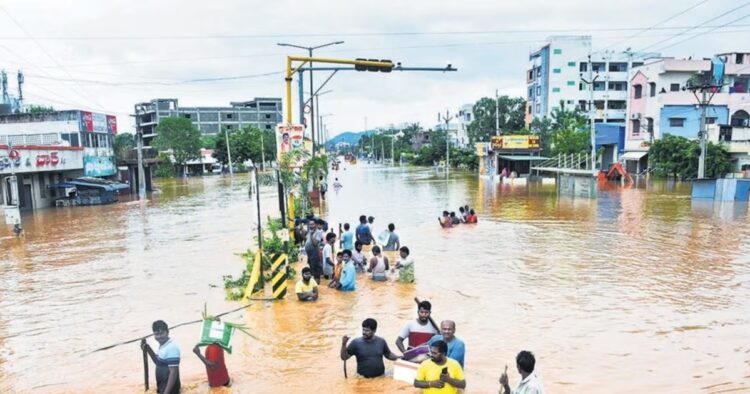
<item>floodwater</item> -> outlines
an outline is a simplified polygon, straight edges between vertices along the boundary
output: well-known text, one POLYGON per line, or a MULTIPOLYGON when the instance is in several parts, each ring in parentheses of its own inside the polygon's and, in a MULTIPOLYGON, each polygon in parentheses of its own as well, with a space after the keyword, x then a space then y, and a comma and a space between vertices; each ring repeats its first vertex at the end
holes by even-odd
MULTIPOLYGON (((376 233, 393 221, 404 245, 409 246, 416 260, 417 284, 373 283, 361 276, 355 293, 338 294, 323 288, 320 302, 305 305, 289 297, 285 302, 258 302, 224 320, 246 323, 256 338, 236 333, 227 361, 235 393, 393 393, 414 393, 418 390, 388 377, 371 380, 355 378, 355 360, 348 361, 349 379, 345 379, 338 354, 342 335, 357 336, 363 319, 373 316, 379 323, 378 332, 392 347, 402 325, 416 315, 414 296, 432 301, 434 318, 456 320, 458 336, 466 342, 467 393, 496 393, 500 373, 508 364, 512 386, 520 380, 514 369, 514 355, 524 348, 537 354, 537 372, 550 393, 697 393, 750 392, 750 225, 745 204, 706 205, 690 202, 689 185, 664 182, 642 183, 631 189, 610 184, 594 201, 556 197, 553 186, 498 185, 470 174, 452 173, 449 179, 428 169, 375 168, 361 165, 334 173, 344 186, 337 194, 331 188, 324 212, 331 223, 354 222, 361 213, 375 216, 376 233), (435 221, 440 211, 468 203, 478 211, 480 223, 442 230, 435 221)), ((148 334, 152 320, 164 319, 171 325, 200 318, 205 303, 212 314, 238 307, 239 303, 224 301, 222 275, 240 273, 243 262, 237 254, 254 245, 256 204, 247 197, 248 176, 214 177, 162 182, 148 204, 124 203, 109 206, 48 209, 24 217, 25 238, 15 239, 7 225, 0 230, 0 392, 143 392, 142 356, 137 343, 91 354, 93 349, 148 334)), ((181 376, 185 393, 208 393, 204 369, 190 350, 200 337, 198 324, 174 329, 171 334, 182 350, 181 376)), ((278 214, 275 188, 261 189, 262 217, 278 214)))

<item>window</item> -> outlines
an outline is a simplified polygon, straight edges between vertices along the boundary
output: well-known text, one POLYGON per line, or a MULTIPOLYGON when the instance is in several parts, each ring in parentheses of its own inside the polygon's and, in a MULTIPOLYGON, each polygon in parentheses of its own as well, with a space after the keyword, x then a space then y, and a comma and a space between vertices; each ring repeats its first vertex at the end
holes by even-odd
POLYGON ((535 107, 535 110, 537 114, 541 113, 541 106, 538 102, 535 107))
POLYGON ((562 49, 557 48, 553 50, 553 54, 558 55, 562 54, 562 49))
POLYGON ((532 113, 532 107, 530 104, 528 107, 528 114, 531 115, 532 113))
POLYGON ((680 85, 677 83, 672 83, 674 84, 670 84, 670 91, 673 92, 678 92, 680 89, 680 85))
POLYGON ((650 97, 654 97, 656 94, 656 85, 654 82, 650 82, 649 85, 649 93, 650 97))
POLYGON ((575 81, 567 81, 567 86, 575 86, 575 81))
POLYGON ((587 112, 587 101, 585 100, 579 100, 578 105, 581 111, 587 112))
POLYGON ((607 107, 608 109, 617 110, 622 110, 626 109, 626 102, 623 100, 611 100, 607 102, 607 107))
POLYGON ((639 135, 640 133, 640 127, 641 127, 639 119, 633 119, 632 122, 632 134, 635 135, 639 135))
POLYGON ((605 82, 594 82, 593 90, 596 91, 602 91, 606 90, 606 87, 605 82))
POLYGON ((706 120, 706 124, 715 124, 717 120, 717 117, 707 117, 706 120))
POLYGON ((562 73, 561 72, 561 69, 559 68, 554 68, 553 71, 553 73, 558 74, 562 73))
POLYGON ((637 85, 633 85, 634 96, 633 94, 634 99, 640 99, 642 96, 642 90, 643 86, 640 84, 635 84, 637 85))
POLYGON ((229 113, 230 114, 226 114, 226 119, 231 119, 233 118, 233 114, 229 113))
POLYGON ((534 74, 533 70, 529 70, 528 73, 527 80, 529 80, 529 81, 533 79, 534 78, 534 74))
POLYGON ((266 124, 265 127, 265 129, 270 130, 271 130, 271 126, 270 124, 266 124))
POLYGON ((536 77, 540 77, 541 75, 541 68, 536 68, 536 77))
POLYGON ((609 90, 618 91, 626 91, 627 89, 627 82, 611 82, 610 80, 609 85, 609 90))
POLYGON ((528 96, 529 100, 533 100, 534 96, 534 91, 533 87, 529 87, 528 90, 528 96))
POLYGON ((684 127, 684 124, 685 118, 669 118, 669 126, 672 127, 684 127))
POLYGON ((605 69, 605 63, 601 62, 597 63, 592 63, 592 66, 593 72, 603 72, 605 69))
POLYGON ((560 92, 560 88, 558 87, 553 87, 552 90, 553 93, 558 93, 560 92))
POLYGON ((192 118, 191 115, 191 114, 183 114, 184 119, 185 118, 190 119, 192 118))
POLYGON ((226 125, 225 128, 227 130, 232 130, 233 128, 233 126, 231 125, 226 125))
POLYGON ((585 84, 582 82, 580 83, 579 84, 579 91, 583 91, 587 89, 587 84, 585 84))
POLYGON ((605 107, 605 102, 602 100, 595 100, 594 103, 595 108, 599 110, 603 110, 605 107))
POLYGON ((649 118, 651 117, 645 119, 647 119, 647 129, 648 133, 653 134, 654 128, 653 130, 654 122, 653 118, 649 118))
POLYGON ((536 95, 539 96, 541 95, 541 88, 542 87, 538 86, 536 88, 536 95))
POLYGON ((566 103, 568 104, 572 104, 575 102, 572 100, 567 100, 566 103))
POLYGON ((613 63, 609 63, 609 67, 608 68, 609 72, 626 72, 627 70, 627 63, 621 63, 611 62, 613 63))
POLYGON ((570 61, 572 62, 568 62, 568 66, 570 67, 574 67, 576 66, 576 62, 574 61, 570 61))
POLYGON ((585 62, 581 62, 579 67, 579 71, 587 71, 588 67, 588 64, 585 62))
POLYGON ((265 114, 265 117, 266 119, 270 119, 271 118, 271 114, 265 114))
POLYGON ((735 63, 738 64, 743 64, 744 58, 744 54, 737 53, 736 56, 735 63))
POLYGON ((642 66, 645 63, 641 62, 633 62, 632 65, 633 68, 642 66))

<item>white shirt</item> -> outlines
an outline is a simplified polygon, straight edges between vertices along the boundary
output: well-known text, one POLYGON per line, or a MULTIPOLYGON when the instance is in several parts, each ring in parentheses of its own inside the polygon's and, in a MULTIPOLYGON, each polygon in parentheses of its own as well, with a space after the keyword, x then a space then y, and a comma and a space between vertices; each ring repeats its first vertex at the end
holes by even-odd
POLYGON ((512 394, 544 394, 544 390, 543 386, 541 382, 535 373, 532 373, 524 379, 518 383, 516 389, 512 390, 512 394))

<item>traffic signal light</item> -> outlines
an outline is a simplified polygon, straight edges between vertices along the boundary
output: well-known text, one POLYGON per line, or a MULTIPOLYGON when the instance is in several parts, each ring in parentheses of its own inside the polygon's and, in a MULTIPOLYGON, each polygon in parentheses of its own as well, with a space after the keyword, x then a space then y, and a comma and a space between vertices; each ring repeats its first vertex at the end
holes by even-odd
POLYGON ((365 61, 376 62, 387 63, 391 66, 387 67, 368 65, 363 65, 355 64, 355 70, 357 71, 386 72, 390 72, 393 67, 393 63, 389 60, 370 59, 358 58, 354 60, 361 61, 365 61))

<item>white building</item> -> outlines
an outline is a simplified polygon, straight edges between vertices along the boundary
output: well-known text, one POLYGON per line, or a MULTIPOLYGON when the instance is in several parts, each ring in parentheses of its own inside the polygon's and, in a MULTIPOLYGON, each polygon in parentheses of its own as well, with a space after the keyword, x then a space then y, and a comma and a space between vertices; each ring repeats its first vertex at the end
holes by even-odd
POLYGON ((473 108, 473 104, 464 104, 458 108, 456 117, 457 125, 455 137, 455 142, 458 146, 462 147, 466 147, 469 143, 468 128, 469 124, 474 120, 473 108))
POLYGON ((51 186, 66 180, 83 176, 92 177, 109 177, 116 174, 112 140, 118 129, 115 116, 75 110, 37 114, 16 114, 0 116, 0 195, 2 199, 2 205, 11 205, 10 182, 12 174, 16 174, 19 203, 21 210, 32 210, 53 205, 56 198, 63 197, 64 192, 51 186))
POLYGON ((563 106, 567 109, 579 108, 588 112, 587 104, 590 98, 589 86, 581 81, 581 77, 589 79, 588 56, 591 55, 593 75, 597 77, 593 86, 594 92, 595 118, 596 122, 624 123, 626 118, 629 73, 632 68, 643 64, 645 59, 659 57, 659 53, 644 53, 605 51, 592 52, 591 36, 551 36, 543 46, 529 55, 529 68, 527 72, 527 122, 537 118, 550 117, 554 110, 563 106))

